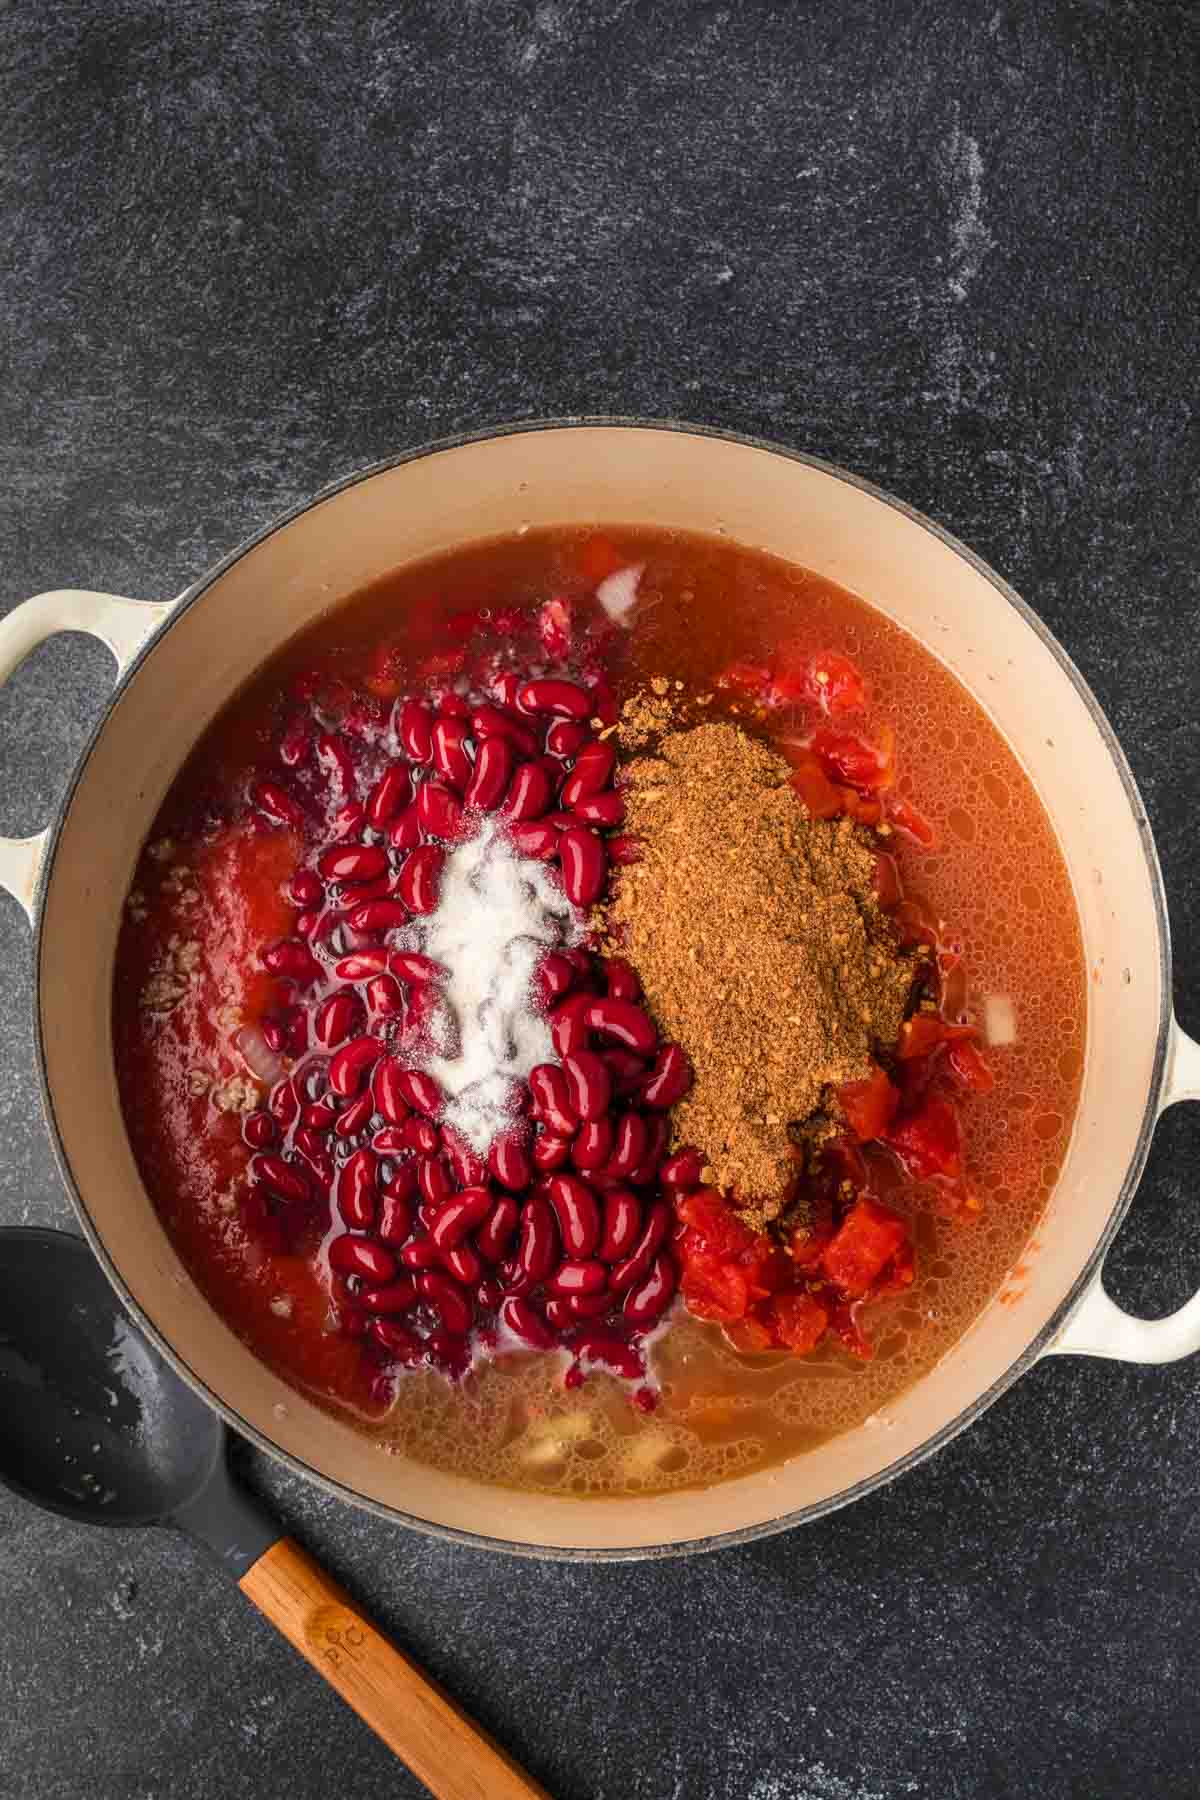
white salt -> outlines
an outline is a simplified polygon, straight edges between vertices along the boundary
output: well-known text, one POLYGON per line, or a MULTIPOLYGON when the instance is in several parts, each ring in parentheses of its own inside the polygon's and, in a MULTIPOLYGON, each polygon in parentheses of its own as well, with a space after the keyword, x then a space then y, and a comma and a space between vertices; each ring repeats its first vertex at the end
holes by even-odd
POLYGON ((632 624, 626 617, 636 601, 639 582, 644 571, 644 563, 624 567, 602 581, 596 589, 596 596, 608 616, 616 622, 632 624))
POLYGON ((430 1050, 412 1059, 437 1079, 447 1099, 443 1117, 483 1156, 497 1133, 512 1121, 519 1087, 536 1064, 555 1059, 549 1028, 535 1001, 532 976, 547 950, 576 943, 582 934, 575 913, 545 864, 517 855, 507 834, 492 820, 485 821, 479 835, 447 852, 436 911, 406 929, 405 937, 418 936, 420 949, 447 968, 450 974, 441 989, 444 1008, 433 1019, 430 1050))

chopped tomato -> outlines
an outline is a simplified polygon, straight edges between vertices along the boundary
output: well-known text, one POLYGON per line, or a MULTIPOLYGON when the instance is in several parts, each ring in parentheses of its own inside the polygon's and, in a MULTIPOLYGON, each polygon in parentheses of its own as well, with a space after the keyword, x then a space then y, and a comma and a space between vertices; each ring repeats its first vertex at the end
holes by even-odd
POLYGON ((389 699, 397 697, 401 691, 402 685, 401 671, 403 660, 399 645, 382 643, 375 648, 365 680, 365 685, 371 693, 380 698, 389 699))
POLYGON ((626 564, 628 560, 604 535, 593 535, 582 547, 579 565, 581 575, 589 584, 596 586, 626 564))
POLYGON ((838 1338, 848 1353, 861 1360, 872 1360, 874 1353, 873 1347, 858 1325, 857 1318, 861 1303, 839 1303, 832 1307, 829 1319, 829 1328, 838 1338))
POLYGON ((901 944, 906 947, 921 942, 934 949, 937 945, 937 933, 924 916, 916 903, 908 899, 903 899, 893 912, 893 919, 899 933, 901 944))
POLYGON ((676 1203, 677 1215, 697 1233, 703 1249, 719 1255, 729 1255, 749 1249, 754 1241, 754 1235, 737 1217, 717 1189, 701 1188, 680 1197, 676 1203))
POLYGON ((942 1043, 953 1043, 977 1037, 977 1029, 972 1025, 952 1025, 934 1013, 925 1012, 916 1014, 902 1025, 895 1054, 903 1061, 926 1056, 942 1043))
POLYGON ((933 828, 920 812, 901 796, 889 801, 887 812, 889 823, 928 849, 935 844, 936 838, 933 828))
POLYGON ((868 796, 890 786, 893 776, 893 744, 890 729, 881 734, 883 741, 877 748, 858 735, 822 727, 812 735, 811 748, 831 778, 868 796))
POLYGON ((837 790, 842 800, 842 812, 863 825, 874 828, 880 824, 883 816, 882 803, 877 799, 870 799, 861 795, 853 788, 843 787, 837 790))
POLYGON ((743 1318, 728 1321, 723 1328, 725 1337, 732 1347, 744 1354, 761 1353, 776 1347, 772 1332, 764 1322, 753 1314, 748 1314, 743 1318))
POLYGON ((912 1285, 915 1275, 915 1254, 912 1242, 906 1242, 897 1251, 891 1263, 872 1288, 870 1298, 875 1299, 903 1291, 912 1285))
POLYGON ((789 783, 812 816, 818 819, 826 819, 840 815, 843 810, 843 789, 834 784, 815 757, 808 756, 797 765, 789 783))
POLYGON ((837 1097, 854 1137, 860 1142, 868 1142, 880 1136, 895 1115, 901 1096, 883 1070, 876 1067, 874 1074, 866 1080, 843 1084, 837 1091, 837 1097))
POLYGON ((877 857, 873 880, 880 907, 889 912, 899 904, 903 896, 903 891, 896 860, 889 854, 882 852, 877 857))
POLYGON ((804 1355, 811 1351, 825 1334, 829 1321, 829 1311, 815 1296, 807 1292, 798 1291, 775 1295, 763 1310, 777 1340, 797 1354, 804 1355))
POLYGON ((963 1086, 976 1093, 989 1093, 994 1086, 995 1078, 975 1043, 968 1040, 963 1040, 951 1044, 947 1056, 950 1069, 963 1086))
POLYGON ((717 1255, 701 1254, 690 1257, 685 1263, 679 1288, 690 1312, 697 1317, 724 1323, 744 1317, 751 1299, 749 1285, 744 1271, 734 1264, 723 1262, 717 1255))
POLYGON ((547 655, 554 660, 566 659, 572 644, 572 606, 568 597, 559 595, 547 600, 540 609, 537 618, 538 632, 547 655))
POLYGON ((850 1298, 864 1298, 908 1240, 907 1226, 900 1217, 867 1195, 861 1195, 851 1208, 821 1259, 822 1271, 843 1295, 850 1298))
POLYGON ((862 710, 866 703, 866 685, 860 672, 848 658, 838 652, 822 652, 812 658, 807 669, 808 697, 815 701, 829 715, 838 715, 862 710))
POLYGON ((910 1175, 918 1180, 941 1175, 956 1180, 962 1174, 961 1141, 957 1115, 952 1105, 942 1098, 928 1094, 917 1110, 882 1134, 882 1140, 896 1155, 910 1175))
POLYGON ((726 667, 716 679, 715 686, 720 689, 732 687, 757 696, 764 700, 772 682, 772 671, 764 665, 757 665, 744 661, 736 661, 726 667))

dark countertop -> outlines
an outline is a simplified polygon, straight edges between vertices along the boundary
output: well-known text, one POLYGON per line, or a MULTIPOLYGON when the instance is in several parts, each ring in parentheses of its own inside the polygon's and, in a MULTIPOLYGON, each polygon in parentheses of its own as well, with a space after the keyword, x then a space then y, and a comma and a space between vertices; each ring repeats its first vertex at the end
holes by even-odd
MULTIPOLYGON (((461 5, 152 5, 150 0, 12 0, 1 77, 0 607, 59 584, 164 598, 247 533, 339 473, 432 436, 511 417, 603 411, 680 416, 767 435, 847 464, 928 511, 988 557, 1046 617, 1092 683, 1124 741, 1158 837, 1174 924, 1181 1020, 1200 1031, 1197 424, 1199 15, 1192 6, 1109 0, 689 5, 583 0, 461 5)), ((256 1456, 244 1468, 285 1521, 564 1800, 966 1800, 966 1796, 1195 1797, 1200 1738, 1193 1663, 1200 1626, 1200 1378, 1195 1364, 1145 1370, 1065 1358, 1035 1369, 966 1435, 903 1481, 808 1529, 707 1559, 603 1569, 519 1563, 427 1542, 345 1508, 256 1456)), ((182 1539, 74 1529, 0 1492, 0 1795, 9 1800, 416 1795, 419 1787, 182 1539)), ((0 831, 42 826, 110 683, 108 657, 90 640, 63 638, 38 651, 0 698, 0 831)), ((1200 1117, 1185 1108, 1166 1121, 1107 1274, 1116 1297, 1150 1314, 1180 1304, 1200 1279, 1200 1117)), ((32 1063, 28 930, 9 902, 0 905, 0 1221, 72 1223, 40 1121, 32 1063)))

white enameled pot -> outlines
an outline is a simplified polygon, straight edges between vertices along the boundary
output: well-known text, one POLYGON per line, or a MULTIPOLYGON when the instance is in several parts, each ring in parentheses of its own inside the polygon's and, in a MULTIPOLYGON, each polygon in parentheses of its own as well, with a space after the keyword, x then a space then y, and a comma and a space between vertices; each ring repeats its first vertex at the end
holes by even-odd
POLYGON ((85 1232, 122 1297, 177 1367, 238 1430, 339 1494, 417 1528, 511 1552, 592 1557, 654 1555, 742 1540, 801 1522, 867 1492, 948 1441, 1040 1356, 1072 1352, 1160 1363, 1200 1348, 1200 1297, 1153 1324, 1126 1315, 1105 1296, 1102 1258, 1131 1200, 1159 1113, 1182 1098, 1200 1098, 1200 1049, 1172 1022, 1168 929, 1155 850, 1136 787, 1109 725, 1070 660, 1025 604, 978 558, 908 507, 836 468, 771 446, 691 427, 630 421, 577 421, 518 426, 424 448, 351 477, 279 520, 217 565, 174 601, 155 604, 72 590, 39 595, 0 623, 0 680, 56 630, 87 630, 110 646, 119 668, 117 691, 76 770, 56 823, 33 839, 0 841, 0 880, 27 910, 36 931, 38 1051, 49 1127, 85 1232), (717 532, 807 566, 860 595, 919 638, 981 702, 1027 768, 1056 827, 1075 886, 1090 976, 1087 1052, 1078 1118, 1062 1172, 1036 1236, 1000 1295, 936 1368, 866 1425, 784 1465, 698 1492, 592 1501, 486 1487, 386 1454, 276 1378, 214 1313, 181 1264, 142 1185, 122 1122, 111 1050, 110 987, 121 908, 140 846, 175 772, 216 711, 277 646, 349 593, 395 566, 524 525, 609 521, 717 532))

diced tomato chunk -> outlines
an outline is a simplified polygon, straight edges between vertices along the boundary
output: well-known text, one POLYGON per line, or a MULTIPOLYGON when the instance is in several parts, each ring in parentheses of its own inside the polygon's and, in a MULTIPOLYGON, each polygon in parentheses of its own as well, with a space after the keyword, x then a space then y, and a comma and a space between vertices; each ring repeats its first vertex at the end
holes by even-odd
POLYGON ((929 849, 936 843, 936 835, 933 828, 920 812, 901 796, 889 800, 887 811, 889 822, 924 847, 929 849))
POLYGON ((880 853, 877 857, 873 880, 880 907, 886 911, 890 911, 899 904, 903 896, 903 890, 896 861, 890 854, 880 853))
POLYGON ((829 1323, 829 1311, 814 1294, 802 1291, 776 1295, 763 1310, 777 1339, 796 1354, 803 1355, 809 1353, 824 1335, 829 1323))
POLYGON ((963 1040, 951 1044, 947 1056, 947 1062, 953 1074, 968 1089, 977 1093, 986 1093, 991 1091, 995 1083, 994 1075, 974 1042, 963 1040))
POLYGON ((882 732, 883 741, 877 748, 855 733, 839 732, 822 726, 812 735, 811 748, 832 780, 856 789, 861 794, 870 795, 890 786, 893 776, 893 745, 890 731, 882 732))
POLYGON ((701 1188, 679 1197, 675 1203, 678 1217, 695 1231, 701 1240, 703 1249, 724 1256, 747 1250, 754 1244, 754 1234, 742 1223, 717 1189, 701 1188))
POLYGON ((845 1114, 851 1132, 859 1142, 868 1142, 880 1136, 891 1121, 899 1105, 900 1095, 883 1070, 876 1067, 874 1074, 866 1080, 843 1084, 837 1091, 837 1098, 845 1114))
POLYGON ((537 615, 537 629, 547 656, 555 660, 565 659, 571 650, 573 610, 570 600, 565 596, 554 596, 543 604, 537 615))
POLYGON ((828 714, 835 716, 862 710, 866 703, 866 684, 860 672, 848 657, 836 652, 822 652, 812 658, 807 672, 810 697, 828 714))
POLYGON ((971 1039, 978 1035, 974 1025, 954 1025, 942 1019, 935 1013, 917 1013, 902 1025, 896 1052, 901 1062, 929 1055, 939 1044, 971 1039))
POLYGON ((744 1354, 758 1354, 776 1347, 772 1332, 764 1322, 753 1314, 747 1314, 744 1318, 731 1320, 724 1325, 724 1335, 733 1348, 744 1354))
POLYGON ((402 688, 403 655, 398 645, 381 642, 375 649, 365 679, 365 687, 378 698, 391 699, 398 696, 402 688))
POLYGON ((901 1217, 864 1194, 853 1205, 821 1259, 821 1267, 828 1278, 847 1298, 863 1298, 908 1240, 907 1226, 901 1217))
POLYGON ((839 1340, 848 1353, 863 1361, 870 1360, 875 1356, 873 1347, 860 1328, 857 1321, 860 1303, 843 1303, 832 1306, 829 1319, 829 1329, 839 1340))
POLYGON ((723 1323, 743 1318, 751 1300, 749 1283, 742 1269, 713 1255, 699 1254, 686 1260, 679 1288, 690 1312, 697 1317, 723 1323))
POLYGON ((818 820, 839 816, 843 810, 843 796, 846 791, 833 783, 815 757, 808 757, 796 767, 789 783, 812 816, 818 820))
POLYGON ((738 690, 756 695, 764 700, 772 682, 772 671, 764 665, 756 665, 746 661, 735 661, 727 666, 716 679, 715 685, 721 689, 732 687, 738 690))
POLYGON ((882 1135, 882 1141, 894 1152, 909 1174, 919 1180, 941 1175, 956 1180, 962 1173, 961 1143, 958 1117, 952 1105, 946 1099, 928 1094, 917 1111, 896 1123, 882 1135))

